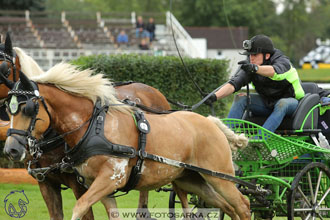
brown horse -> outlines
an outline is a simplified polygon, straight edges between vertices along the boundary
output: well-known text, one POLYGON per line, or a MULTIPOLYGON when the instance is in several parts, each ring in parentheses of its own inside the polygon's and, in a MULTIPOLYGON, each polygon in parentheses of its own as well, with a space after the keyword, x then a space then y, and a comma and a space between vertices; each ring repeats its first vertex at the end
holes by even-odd
MULTIPOLYGON (((38 84, 38 89, 29 79, 22 75, 20 81, 11 92, 9 107, 11 114, 11 122, 12 134, 7 138, 4 151, 11 159, 23 160, 28 150, 34 149, 34 142, 29 142, 29 149, 25 148, 26 140, 39 140, 48 127, 52 126, 58 133, 63 135, 68 146, 73 149, 85 134, 93 112, 93 107, 99 97, 103 103, 110 102, 109 111, 104 120, 104 136, 108 141, 123 146, 127 146, 124 151, 120 151, 116 153, 131 152, 132 148, 137 149, 138 141, 138 131, 132 115, 132 107, 121 105, 115 96, 115 91, 108 80, 99 74, 93 76, 90 70, 79 71, 67 64, 58 64, 46 73, 32 78, 38 84)), ((147 137, 146 152, 172 160, 179 161, 234 176, 234 171, 231 154, 231 149, 224 134, 214 122, 196 113, 181 111, 166 115, 145 115, 150 125, 151 130, 147 137)), ((144 160, 141 178, 135 189, 144 191, 158 188, 173 181, 175 188, 193 193, 198 195, 209 204, 220 208, 233 219, 250 219, 249 201, 239 192, 233 182, 194 171, 189 171, 181 167, 171 166, 150 160, 144 160)), ((116 190, 123 188, 126 184, 131 171, 136 162, 136 158, 131 159, 105 154, 100 155, 96 154, 90 157, 75 166, 78 171, 85 179, 90 188, 77 202, 73 210, 72 220, 76 220, 82 218, 91 206, 116 190)), ((179 165, 178 161, 172 164, 179 165)))
MULTIPOLYGON (((46 203, 51 220, 63 219, 63 215, 61 191, 61 183, 72 189, 77 200, 86 190, 83 186, 76 181, 76 174, 57 172, 48 173, 48 175, 44 182, 38 182, 41 193, 46 203)), ((22 50, 19 48, 12 48, 11 40, 8 34, 5 43, 0 45, 0 52, 3 58, 2 61, 0 58, 0 66, 3 62, 7 62, 9 71, 7 77, 11 81, 17 81, 19 77, 19 71, 22 71, 30 76, 43 74, 42 70, 36 62, 22 50)), ((160 111, 165 110, 169 110, 170 106, 167 101, 164 95, 154 88, 145 84, 139 83, 129 83, 116 87, 117 91, 117 97, 120 99, 128 99, 160 111)), ((39 160, 37 166, 40 167, 48 167, 53 164, 61 161, 64 155, 64 146, 58 148, 54 151, 45 153, 39 160)), ((1 121, 0 119, 0 140, 6 140, 6 134, 9 127, 9 122, 1 121)), ((139 208, 146 208, 148 201, 148 191, 141 191, 139 203, 139 208)), ((0 99, 7 98, 9 88, 2 83, 0 86, 0 99)), ((83 219, 94 219, 91 208, 83 219)), ((112 202, 108 202, 110 205, 115 206, 115 202, 113 200, 112 202)))

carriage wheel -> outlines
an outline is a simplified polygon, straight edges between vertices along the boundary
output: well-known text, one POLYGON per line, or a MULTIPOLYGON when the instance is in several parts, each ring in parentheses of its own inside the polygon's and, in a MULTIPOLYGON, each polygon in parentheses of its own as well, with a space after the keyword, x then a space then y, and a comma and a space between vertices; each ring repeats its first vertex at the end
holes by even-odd
MULTIPOLYGON (((170 193, 169 202, 169 206, 170 220, 176 220, 176 213, 180 213, 182 211, 181 208, 181 204, 179 199, 174 191, 171 191, 170 193)), ((192 194, 188 194, 188 198, 189 204, 191 208, 191 212, 195 214, 197 215, 195 216, 201 216, 198 214, 202 213, 202 209, 204 202, 196 195, 192 194)), ((213 213, 213 211, 210 216, 214 216, 212 217, 218 216, 218 218, 219 220, 223 220, 224 218, 224 214, 221 210, 219 211, 214 211, 217 213, 213 213)), ((209 218, 197 218, 200 219, 211 219, 209 218)), ((203 216, 207 216, 204 212, 203 215, 203 216)))
POLYGON ((330 218, 330 170, 324 163, 315 162, 307 165, 296 175, 292 184, 290 193, 288 195, 288 219, 293 220, 294 216, 299 217, 302 219, 321 219, 330 218))

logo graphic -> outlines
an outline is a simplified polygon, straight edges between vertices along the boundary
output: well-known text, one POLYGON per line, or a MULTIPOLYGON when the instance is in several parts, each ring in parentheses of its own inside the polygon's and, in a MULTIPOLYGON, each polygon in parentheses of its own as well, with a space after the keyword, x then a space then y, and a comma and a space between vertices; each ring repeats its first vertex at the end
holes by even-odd
POLYGON ((23 190, 19 191, 15 190, 16 191, 12 191, 5 197, 4 201, 5 205, 5 210, 7 214, 11 217, 16 218, 20 218, 24 217, 27 211, 27 206, 25 205, 29 204, 29 201, 23 190))

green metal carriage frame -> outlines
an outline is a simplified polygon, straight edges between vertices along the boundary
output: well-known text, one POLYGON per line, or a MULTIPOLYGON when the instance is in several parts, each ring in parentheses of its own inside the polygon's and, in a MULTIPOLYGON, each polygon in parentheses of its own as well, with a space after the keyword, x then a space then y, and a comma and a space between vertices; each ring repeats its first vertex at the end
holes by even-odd
MULTIPOLYGON (((244 134, 249 140, 248 146, 242 150, 233 153, 233 158, 236 174, 236 178, 252 183, 270 192, 267 194, 261 194, 249 189, 245 186, 237 184, 238 189, 250 199, 251 209, 255 219, 271 219, 276 216, 286 217, 290 220, 299 217, 302 219, 330 219, 330 150, 325 148, 320 147, 316 135, 320 130, 313 127, 313 123, 315 111, 313 110, 323 108, 322 104, 317 104, 310 109, 304 119, 299 129, 288 132, 290 134, 276 134, 265 129, 259 125, 245 120, 224 118, 222 121, 237 134, 244 134), (312 128, 304 129, 306 121, 311 115, 312 128)), ((193 194, 191 194, 190 201, 197 213, 200 208, 210 207, 193 194)), ((171 192, 169 208, 171 209, 175 208, 175 203, 180 203, 175 197, 175 192, 171 192)), ((223 213, 220 213, 220 219, 224 218, 223 213)))
POLYGON ((243 134, 249 138, 249 145, 244 149, 233 153, 233 159, 235 166, 237 177, 243 180, 252 182, 261 187, 272 191, 271 195, 264 196, 254 195, 243 187, 240 190, 250 198, 252 212, 261 219, 270 219, 275 216, 287 216, 289 220, 298 217, 305 219, 321 219, 330 218, 330 150, 322 147, 318 146, 318 142, 313 135, 321 130, 316 129, 312 132, 303 129, 308 116, 312 115, 315 108, 322 108, 320 103, 311 109, 306 116, 300 129, 296 130, 288 135, 283 134, 279 135, 269 131, 258 125, 248 121, 236 119, 223 119, 223 122, 236 133, 243 134))

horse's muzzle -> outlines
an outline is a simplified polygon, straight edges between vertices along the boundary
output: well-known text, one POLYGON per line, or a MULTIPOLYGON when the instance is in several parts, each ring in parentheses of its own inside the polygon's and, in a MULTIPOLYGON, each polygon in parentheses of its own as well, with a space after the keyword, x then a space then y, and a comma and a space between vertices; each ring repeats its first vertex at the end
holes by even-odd
POLYGON ((8 137, 5 143, 4 152, 5 155, 10 159, 14 161, 21 161, 25 159, 26 153, 25 145, 20 144, 25 142, 22 140, 23 141, 18 140, 23 138, 21 137, 15 137, 9 136, 11 137, 8 137))

